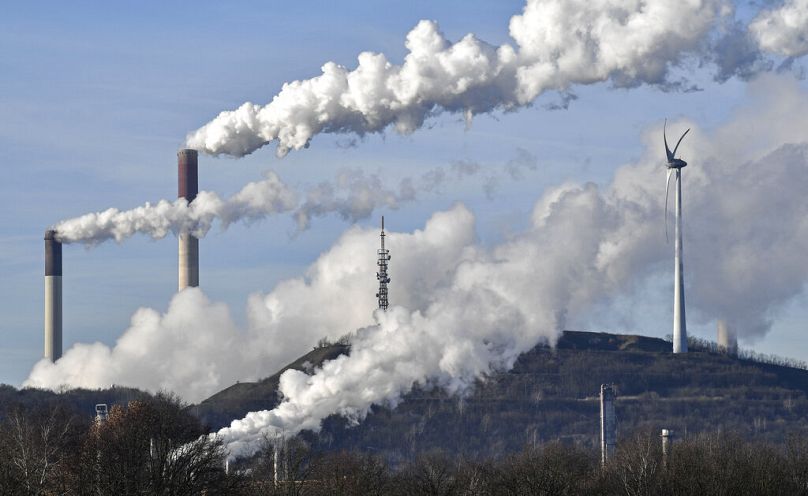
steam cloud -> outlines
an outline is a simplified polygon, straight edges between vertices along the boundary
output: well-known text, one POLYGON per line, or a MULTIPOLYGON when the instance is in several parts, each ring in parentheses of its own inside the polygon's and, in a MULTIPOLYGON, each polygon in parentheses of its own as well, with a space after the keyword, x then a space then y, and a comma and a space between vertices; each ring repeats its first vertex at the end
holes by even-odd
POLYGON ((60 222, 55 227, 59 240, 65 243, 83 242, 88 245, 95 245, 111 239, 120 242, 138 233, 144 234, 156 239, 164 238, 168 233, 188 232, 200 238, 205 236, 215 220, 219 220, 224 228, 236 221, 254 221, 276 213, 292 210, 297 204, 296 193, 286 186, 274 172, 267 172, 264 180, 249 183, 227 200, 223 200, 214 192, 201 191, 190 205, 184 198, 172 202, 162 200, 155 204, 147 203, 139 208, 123 211, 113 208, 60 222))
POLYGON ((286 184, 273 172, 267 172, 263 180, 249 183, 230 198, 222 199, 215 192, 201 191, 190 205, 184 198, 170 202, 165 200, 124 211, 114 208, 62 221, 55 226, 58 238, 64 243, 83 243, 90 247, 109 240, 120 242, 138 233, 160 240, 169 233, 189 232, 200 239, 207 234, 217 219, 224 230, 234 222, 253 222, 275 214, 290 213, 296 221, 298 230, 308 229, 313 218, 335 213, 351 223, 367 218, 380 208, 397 209, 403 204, 416 200, 420 194, 435 192, 450 184, 479 175, 484 176, 483 189, 490 198, 499 184, 506 180, 521 180, 527 171, 536 171, 537 158, 524 149, 517 149, 517 155, 500 166, 486 166, 470 161, 458 161, 447 167, 434 167, 417 178, 407 177, 401 180, 397 188, 386 185, 379 174, 367 173, 360 169, 342 169, 332 181, 325 181, 307 190, 305 195, 286 184))
MULTIPOLYGON (((356 254, 368 249, 372 260, 377 233, 353 227, 300 278, 280 283, 270 294, 252 296, 247 306, 248 329, 237 329, 224 306, 208 301, 198 288, 177 294, 165 315, 141 308, 113 349, 100 344, 74 346, 56 364, 40 361, 25 384, 55 388, 62 384, 95 387, 117 383, 174 389, 193 401, 238 378, 255 378, 271 373, 324 336, 335 338, 354 329, 351 354, 327 363, 312 374, 288 370, 281 378, 282 403, 274 411, 254 412, 219 433, 234 454, 249 454, 266 433, 285 435, 319 427, 323 418, 334 413, 359 421, 374 403, 394 405, 415 383, 434 383, 454 393, 467 390, 475 378, 510 366, 518 355, 543 340, 553 342, 568 319, 580 318, 592 305, 629 291, 649 275, 670 269, 672 247, 664 243, 663 178, 659 125, 647 133, 648 152, 636 163, 621 167, 610 185, 567 184, 545 192, 536 203, 528 229, 489 250, 475 243, 473 214, 461 206, 434 215, 422 232, 390 234, 390 244, 395 250, 393 307, 386 313, 373 312, 373 266, 356 254), (171 359, 182 347, 177 340, 194 328, 194 361, 171 359)), ((279 156, 303 147, 319 132, 370 134, 393 126, 400 132, 412 132, 437 111, 461 112, 467 115, 526 106, 547 91, 566 92, 573 85, 608 81, 617 86, 656 85, 673 89, 687 86, 672 77, 672 69, 690 57, 716 64, 719 79, 754 73, 763 50, 789 58, 804 54, 805 1, 795 0, 759 14, 748 27, 732 22, 732 5, 726 1, 668 2, 529 0, 522 14, 512 17, 509 31, 516 44, 493 47, 470 34, 452 45, 431 21, 421 21, 407 36, 408 55, 399 67, 380 54, 362 53, 354 71, 327 62, 320 77, 289 83, 265 107, 249 103, 221 115, 188 137, 188 145, 211 154, 245 155, 275 140, 279 156), (724 36, 711 40, 719 26, 731 26, 724 36)), ((684 172, 688 302, 691 319, 727 319, 740 336, 751 340, 767 332, 778 309, 803 290, 808 272, 801 256, 808 247, 808 145, 801 134, 808 124, 808 98, 791 82, 766 76, 751 85, 757 103, 709 134, 690 123, 694 130, 682 147, 682 156, 692 163, 684 172)), ((206 233, 213 219, 251 218, 254 205, 247 200, 234 206, 219 198, 193 216, 172 211, 197 208, 160 202, 166 212, 151 223, 123 218, 125 228, 93 229, 105 216, 64 227, 65 240, 117 239, 118 232, 166 233, 177 228, 206 233)), ((339 200, 326 186, 309 195, 298 221, 332 210, 349 217, 368 211, 339 200)), ((371 205, 391 205, 408 197, 405 187, 368 200, 371 205)), ((292 201, 276 203, 278 211, 299 211, 292 201)))
POLYGON ((528 0, 521 14, 510 18, 509 33, 515 43, 495 47, 470 34, 454 43, 445 38, 434 21, 421 21, 406 35, 407 54, 402 65, 392 64, 382 53, 362 52, 353 71, 330 61, 322 66, 322 75, 285 84, 266 106, 247 102, 235 110, 221 112, 216 118, 187 136, 186 145, 212 155, 244 156, 274 141, 278 157, 307 146, 315 135, 322 133, 352 133, 360 136, 393 127, 400 133, 412 133, 423 125, 427 118, 443 111, 463 113, 468 121, 473 115, 498 110, 510 111, 530 104, 539 96, 551 90, 568 96, 570 87, 608 81, 621 88, 648 84, 667 89, 689 89, 694 86, 673 75, 674 69, 691 59, 698 65, 713 63, 719 82, 736 75, 747 78, 772 64, 764 62, 762 51, 793 57, 808 52, 808 1, 790 0, 780 8, 760 13, 749 27, 734 20, 734 4, 728 0, 676 1, 664 0, 609 0, 601 3, 584 0, 528 0))
MULTIPOLYGON (((376 324, 359 330, 352 341, 351 354, 329 362, 312 374, 289 370, 280 379, 283 402, 273 411, 252 412, 218 432, 234 456, 253 453, 264 436, 290 436, 304 429, 319 430, 323 418, 336 413, 357 422, 366 416, 372 404, 395 405, 416 383, 434 383, 451 392, 463 392, 478 378, 498 369, 509 369, 516 357, 542 340, 553 341, 568 315, 583 314, 592 303, 628 289, 632 284, 671 262, 671 246, 664 243, 661 206, 663 169, 659 160, 659 126, 648 133, 649 150, 641 162, 621 168, 609 188, 602 190, 591 184, 562 186, 543 195, 534 208, 530 229, 489 252, 478 248, 465 249, 450 281, 421 308, 396 306, 386 313, 375 313, 376 324)), ((796 138, 799 133, 767 134, 753 144, 732 133, 764 118, 775 116, 801 130, 807 123, 808 100, 793 85, 771 80, 757 84, 757 90, 782 91, 779 101, 759 114, 748 114, 709 136, 695 127, 694 139, 683 147, 683 156, 694 157, 684 176, 689 303, 698 320, 730 317, 733 327, 746 337, 760 336, 769 329, 773 312, 803 290, 808 271, 800 256, 808 246, 808 203, 803 193, 808 185, 808 144, 774 144, 796 138)), ((461 209, 449 215, 466 215, 461 209)))
MULTIPOLYGON (((602 189, 592 184, 565 184, 545 192, 535 203, 529 228, 490 250, 475 243, 474 216, 463 206, 435 214, 422 231, 389 234, 394 257, 391 308, 387 313, 375 313, 373 261, 378 240, 376 231, 351 228, 299 278, 280 283, 270 293, 252 295, 247 305, 248 329, 237 329, 224 306, 208 301, 197 288, 176 295, 165 315, 145 308, 136 313, 129 328, 112 348, 99 344, 73 346, 57 363, 38 362, 25 385, 57 388, 61 384, 90 387, 118 384, 175 390, 191 401, 198 400, 237 380, 265 377, 306 351, 321 337, 337 338, 354 329, 351 355, 329 363, 311 375, 288 370, 281 378, 282 404, 272 412, 253 412, 220 433, 234 454, 248 454, 265 433, 288 435, 304 428, 317 429, 322 418, 337 413, 359 421, 373 403, 392 405, 416 383, 433 383, 460 393, 477 377, 511 365, 517 355, 543 339, 552 342, 566 323, 584 320, 591 307, 628 292, 652 275, 671 272, 673 246, 665 242, 663 218, 664 181, 660 125, 646 131, 647 150, 637 162, 619 168, 612 183, 602 189), (179 360, 189 352, 200 359, 179 360), (183 339, 193 328, 194 340, 183 339), (196 348, 185 351, 187 341, 196 348)), ((672 133, 687 126, 694 128, 679 151, 690 164, 683 174, 688 309, 691 322, 725 319, 743 340, 756 339, 768 331, 779 309, 801 292, 808 278, 802 255, 808 248, 808 147, 802 133, 808 125, 808 94, 789 78, 769 76, 750 83, 751 102, 724 125, 708 133, 689 122, 668 123, 672 133)), ((661 317, 659 333, 668 332, 669 320, 661 317)))

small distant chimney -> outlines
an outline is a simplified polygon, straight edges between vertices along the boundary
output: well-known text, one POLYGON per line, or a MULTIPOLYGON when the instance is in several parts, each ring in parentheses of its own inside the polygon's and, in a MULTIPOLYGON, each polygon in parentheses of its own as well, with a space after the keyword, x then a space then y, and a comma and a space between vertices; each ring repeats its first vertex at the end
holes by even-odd
MULTIPOLYGON (((197 238, 188 233, 180 233, 178 245, 178 290, 180 291, 187 287, 197 287, 199 283, 199 243, 197 238)), ((178 198, 185 198, 189 204, 195 199, 198 193, 198 154, 196 150, 190 149, 183 149, 178 152, 178 198)))
POLYGON ((674 441, 674 431, 667 429, 662 429, 661 432, 662 445, 663 465, 667 466, 668 461, 670 454, 671 447, 674 441))
POLYGON ((731 356, 736 356, 738 352, 738 348, 737 335, 728 325, 725 319, 719 319, 717 322, 717 344, 721 350, 731 356))
POLYGON ((45 245, 45 284, 44 333, 44 357, 53 362, 59 359, 62 355, 62 244, 57 238, 55 230, 47 230, 44 237, 45 245))
POLYGON ((615 398, 614 386, 610 384, 602 384, 600 394, 600 424, 601 446, 601 463, 603 467, 614 454, 616 445, 616 419, 614 402, 615 398))

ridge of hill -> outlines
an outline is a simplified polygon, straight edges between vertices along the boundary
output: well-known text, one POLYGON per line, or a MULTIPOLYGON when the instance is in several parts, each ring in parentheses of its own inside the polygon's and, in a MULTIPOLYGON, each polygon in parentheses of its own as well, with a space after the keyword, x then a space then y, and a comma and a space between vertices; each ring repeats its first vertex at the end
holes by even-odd
MULTIPOLYGON (((406 395, 395 410, 377 405, 361 424, 350 428, 342 417, 330 416, 317 436, 307 432, 304 437, 316 449, 373 451, 394 458, 440 449, 469 456, 495 456, 520 450, 526 445, 557 440, 595 447, 598 441, 599 388, 602 383, 615 383, 617 395, 618 436, 628 436, 639 430, 669 428, 683 435, 720 430, 732 431, 746 437, 782 442, 790 435, 808 432, 808 370, 746 356, 736 357, 722 353, 712 344, 695 341, 690 353, 673 355, 668 340, 634 335, 565 331, 554 349, 542 344, 519 357, 512 370, 497 372, 478 382, 468 398, 449 397, 437 388, 419 387, 406 395)), ((216 429, 244 416, 248 411, 270 409, 278 403, 277 387, 280 374, 289 368, 310 371, 327 361, 350 351, 347 345, 331 345, 317 348, 262 381, 236 384, 191 407, 203 422, 216 429)))

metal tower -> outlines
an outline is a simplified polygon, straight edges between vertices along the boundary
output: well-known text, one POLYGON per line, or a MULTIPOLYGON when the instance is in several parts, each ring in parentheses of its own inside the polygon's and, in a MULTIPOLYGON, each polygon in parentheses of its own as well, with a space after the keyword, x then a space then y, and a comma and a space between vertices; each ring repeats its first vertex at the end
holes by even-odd
POLYGON ((600 430, 601 452, 601 465, 605 466, 608 460, 614 456, 616 441, 616 432, 615 397, 614 385, 610 384, 602 384, 600 392, 600 430))
POLYGON ((388 251, 385 247, 384 216, 382 216, 380 237, 381 241, 380 249, 378 251, 378 258, 377 263, 378 267, 377 278, 379 282, 379 290, 376 296, 378 300, 379 308, 386 311, 388 307, 388 284, 390 280, 387 273, 388 267, 388 263, 391 258, 388 251))

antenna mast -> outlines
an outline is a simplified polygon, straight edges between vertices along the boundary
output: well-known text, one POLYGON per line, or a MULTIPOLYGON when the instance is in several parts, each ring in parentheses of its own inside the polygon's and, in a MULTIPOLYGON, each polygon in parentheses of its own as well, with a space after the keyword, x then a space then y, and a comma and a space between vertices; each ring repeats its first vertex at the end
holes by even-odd
POLYGON ((377 278, 379 282, 379 290, 376 296, 378 300, 379 309, 386 311, 388 307, 388 288, 387 284, 391 281, 387 274, 388 267, 388 263, 391 258, 388 251, 385 247, 384 216, 382 216, 380 237, 381 243, 380 248, 378 251, 378 258, 377 263, 378 267, 377 278))

